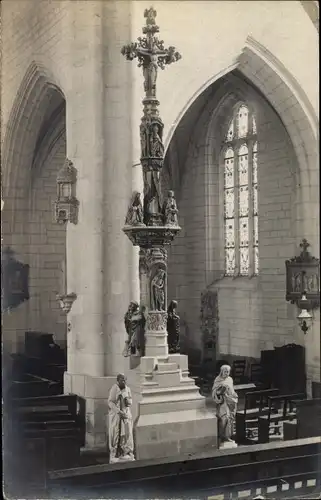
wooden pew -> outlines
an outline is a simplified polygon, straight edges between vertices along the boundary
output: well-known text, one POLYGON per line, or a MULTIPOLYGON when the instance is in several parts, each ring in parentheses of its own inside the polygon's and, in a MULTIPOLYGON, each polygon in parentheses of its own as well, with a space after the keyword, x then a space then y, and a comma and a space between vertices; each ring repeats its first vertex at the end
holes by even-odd
POLYGON ((320 436, 321 432, 320 422, 321 422, 321 398, 316 398, 314 399, 308 399, 297 401, 293 401, 293 403, 296 407, 296 419, 291 421, 284 421, 283 427, 284 439, 285 441, 295 439, 320 436))
POLYGON ((33 375, 27 373, 21 376, 19 380, 14 380, 9 384, 7 397, 12 398, 20 398, 37 397, 55 395, 61 393, 61 388, 59 383, 57 382, 33 375))
POLYGON ((247 377, 245 376, 246 364, 246 360, 240 359, 242 360, 237 360, 233 361, 232 366, 231 375, 233 379, 235 385, 244 384, 248 383, 249 381, 247 377))
POLYGON ((281 440, 281 426, 284 421, 289 420, 293 420, 295 417, 295 401, 303 399, 305 394, 293 394, 289 395, 284 395, 268 396, 268 410, 266 414, 258 417, 258 443, 265 443, 269 442, 272 430, 275 431, 273 435, 278 436, 281 440))
POLYGON ((25 374, 28 374, 40 377, 49 380, 57 382, 60 384, 60 394, 64 393, 63 392, 63 376, 66 369, 66 365, 62 364, 52 363, 47 360, 40 358, 33 357, 22 354, 15 354, 11 356, 13 360, 12 379, 17 380, 25 374))
POLYGON ((278 389, 269 389, 265 390, 255 390, 245 394, 245 398, 244 409, 236 411, 236 440, 238 444, 243 444, 256 441, 254 434, 255 434, 258 424, 258 416, 265 414, 268 410, 268 396, 278 395, 278 389))
POLYGON ((55 431, 62 431, 67 436, 70 431, 74 429, 76 435, 79 437, 80 446, 84 446, 85 440, 85 400, 77 395, 72 394, 68 395, 61 395, 44 397, 12 399, 10 403, 10 416, 12 423, 19 431, 20 435, 25 436, 29 435, 36 436, 38 432, 45 437, 46 435, 45 430, 51 436, 55 436, 55 431))

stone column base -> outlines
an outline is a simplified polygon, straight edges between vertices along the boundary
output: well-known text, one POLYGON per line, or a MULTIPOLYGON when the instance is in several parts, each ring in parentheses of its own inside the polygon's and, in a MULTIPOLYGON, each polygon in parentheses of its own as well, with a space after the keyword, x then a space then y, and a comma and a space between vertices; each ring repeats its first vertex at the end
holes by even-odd
POLYGON ((86 400, 86 433, 85 450, 96 450, 98 451, 107 450, 108 444, 108 399, 110 388, 115 382, 115 376, 101 377, 96 377, 87 375, 64 372, 64 394, 76 394, 82 397, 86 400))

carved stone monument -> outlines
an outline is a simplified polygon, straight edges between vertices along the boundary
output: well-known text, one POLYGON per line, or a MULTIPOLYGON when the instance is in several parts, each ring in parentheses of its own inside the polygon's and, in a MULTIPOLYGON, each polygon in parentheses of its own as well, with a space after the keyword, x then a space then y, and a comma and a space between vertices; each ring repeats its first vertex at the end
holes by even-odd
POLYGON ((156 21, 156 11, 152 8, 145 10, 146 24, 143 28, 144 37, 139 37, 137 42, 124 46, 121 52, 129 60, 138 59, 138 64, 143 70, 145 96, 143 100, 143 115, 140 126, 141 158, 144 185, 143 214, 132 218, 131 207, 139 207, 138 196, 134 193, 123 230, 134 245, 140 247, 140 305, 145 308, 145 352, 135 373, 131 369, 128 375, 133 392, 133 396, 138 402, 138 417, 135 430, 137 459, 141 459, 179 454, 188 451, 197 451, 216 446, 216 427, 214 414, 206 409, 205 402, 194 382, 188 375, 188 357, 178 353, 169 354, 167 338, 167 248, 180 230, 178 223, 178 211, 173 190, 169 191, 165 202, 162 197, 160 175, 164 162, 163 129, 164 125, 159 115, 159 102, 156 96, 156 86, 158 70, 182 58, 174 47, 165 48, 163 43, 156 35, 159 31, 156 21))

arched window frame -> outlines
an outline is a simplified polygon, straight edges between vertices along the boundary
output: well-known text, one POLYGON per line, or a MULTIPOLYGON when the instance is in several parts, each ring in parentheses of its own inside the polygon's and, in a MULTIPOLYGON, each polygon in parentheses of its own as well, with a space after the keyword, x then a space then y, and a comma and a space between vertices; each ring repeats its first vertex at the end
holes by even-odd
POLYGON ((220 155, 220 165, 223 172, 222 178, 223 208, 223 221, 224 275, 228 277, 249 277, 258 276, 259 270, 258 235, 255 239, 254 230, 255 219, 258 223, 258 206, 254 211, 254 191, 258 191, 257 178, 257 159, 256 162, 256 178, 253 177, 254 171, 254 152, 257 152, 257 125, 256 114, 252 106, 243 100, 233 106, 228 120, 223 128, 223 142, 220 155), (249 251, 249 265, 247 273, 241 273, 240 252, 240 234, 239 227, 240 223, 239 200, 239 152, 243 145, 246 145, 248 152, 248 180, 249 196, 248 200, 249 208, 248 220, 249 224, 249 239, 248 243, 249 251), (230 147, 234 152, 234 205, 235 209, 234 218, 235 263, 234 273, 228 273, 226 267, 225 215, 225 182, 224 178, 226 153, 230 147), (243 137, 238 137, 238 120, 237 116, 239 111, 242 106, 246 107, 248 111, 248 133, 243 137), (232 121, 234 128, 232 137, 226 138, 232 121), (257 266, 255 266, 255 253, 257 253, 257 266), (255 130, 254 128, 253 117, 255 122, 255 130))

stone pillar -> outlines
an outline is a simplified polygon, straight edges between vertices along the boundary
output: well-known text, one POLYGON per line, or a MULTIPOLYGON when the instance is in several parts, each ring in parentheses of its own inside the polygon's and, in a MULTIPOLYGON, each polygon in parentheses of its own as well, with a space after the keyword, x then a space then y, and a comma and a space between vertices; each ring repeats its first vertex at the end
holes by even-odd
POLYGON ((121 30, 120 39, 126 38, 130 27, 128 2, 72 2, 68 7, 70 33, 70 89, 66 96, 67 108, 67 155, 77 170, 76 195, 80 203, 77 225, 68 223, 67 234, 67 293, 75 293, 77 297, 68 316, 68 365, 64 381, 64 393, 75 393, 85 398, 87 419, 86 447, 95 448, 107 445, 107 400, 110 388, 115 381, 115 375, 124 368, 121 353, 125 337, 123 318, 131 295, 130 262, 132 247, 121 230, 130 196, 131 172, 131 135, 128 114, 130 99, 129 69, 121 55, 117 40, 114 35, 114 26, 121 30))

